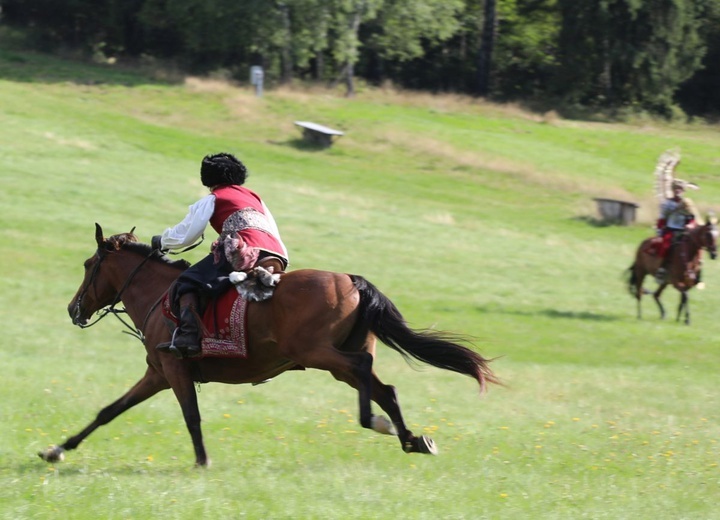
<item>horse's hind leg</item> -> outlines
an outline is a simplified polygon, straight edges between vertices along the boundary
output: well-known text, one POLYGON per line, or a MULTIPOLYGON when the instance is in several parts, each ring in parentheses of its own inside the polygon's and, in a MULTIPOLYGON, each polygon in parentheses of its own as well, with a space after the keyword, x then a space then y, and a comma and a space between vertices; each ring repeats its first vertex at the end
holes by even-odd
POLYGON ((327 356, 320 362, 304 365, 309 368, 318 368, 328 370, 337 380, 345 382, 357 390, 359 395, 359 422, 363 428, 373 429, 373 418, 371 406, 372 378, 372 371, 373 355, 367 352, 342 352, 332 348, 332 356, 327 356))
POLYGON ((686 291, 680 291, 681 295, 681 299, 678 308, 677 316, 676 321, 679 321, 684 309, 685 313, 685 318, 684 323, 689 326, 690 322, 689 299, 686 291))
MULTIPOLYGON (((425 437, 415 437, 406 427, 398 403, 395 389, 382 383, 372 371, 375 347, 375 341, 373 336, 368 337, 366 331, 360 335, 356 335, 343 345, 343 350, 339 350, 331 345, 320 346, 322 342, 315 338, 309 338, 297 344, 316 345, 311 349, 291 349, 289 345, 281 349, 293 354, 292 359, 304 367, 327 370, 338 380, 346 383, 358 391, 359 399, 359 422, 362 427, 388 434, 397 434, 405 451, 436 454, 433 441, 425 437), (388 424, 385 418, 372 415, 371 400, 375 401, 389 416, 397 432, 388 424)), ((295 336, 293 344, 298 341, 295 336)))
POLYGON ((355 362, 352 370, 329 370, 335 378, 348 384, 357 390, 359 394, 360 424, 364 427, 385 434, 397 435, 405 452, 409 453, 413 452, 431 454, 436 454, 437 450, 433 441, 425 436, 416 437, 407 428, 399 406, 396 389, 392 386, 383 384, 372 370, 373 356, 367 352, 358 353, 342 353, 348 359, 353 359, 355 362), (372 415, 370 399, 377 403, 389 416, 392 424, 388 424, 384 417, 372 415))
POLYGON ((661 302, 660 297, 662 293, 667 286, 667 284, 661 284, 658 288, 653 294, 654 299, 659 308, 660 314, 660 319, 665 319, 665 311, 664 307, 661 302))
POLYGON ((169 388, 167 381, 150 366, 142 379, 120 398, 100 411, 95 420, 79 433, 71 437, 65 442, 58 446, 52 446, 37 454, 44 460, 48 462, 56 462, 64 459, 64 452, 74 449, 99 427, 108 423, 127 410, 151 397, 160 391, 169 388))
POLYGON ((403 450, 407 453, 413 452, 437 455, 437 449, 433 440, 425 436, 416 437, 406 426, 401 411, 395 387, 383 384, 373 371, 372 390, 372 398, 389 416, 395 428, 396 432, 388 431, 383 431, 376 427, 377 420, 373 420, 373 429, 382 433, 396 433, 401 443, 403 450))

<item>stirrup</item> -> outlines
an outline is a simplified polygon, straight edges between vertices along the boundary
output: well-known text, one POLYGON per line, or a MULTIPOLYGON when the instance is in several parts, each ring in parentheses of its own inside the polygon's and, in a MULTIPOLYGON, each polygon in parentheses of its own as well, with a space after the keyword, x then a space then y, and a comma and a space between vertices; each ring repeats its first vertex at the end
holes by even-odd
POLYGON ((177 326, 173 331, 171 341, 167 342, 163 342, 156 345, 155 349, 164 352, 168 352, 172 351, 177 350, 174 346, 175 338, 178 330, 177 326))
POLYGON ((174 345, 169 346, 169 351, 175 355, 179 359, 200 357, 202 353, 202 349, 197 347, 195 348, 186 348, 182 349, 174 345))
POLYGON ((176 327, 173 332, 172 338, 170 342, 159 343, 156 347, 157 350, 173 353, 178 359, 189 358, 199 357, 202 353, 202 350, 196 341, 190 345, 191 348, 187 347, 181 348, 176 345, 176 338, 178 329, 180 328, 176 327))

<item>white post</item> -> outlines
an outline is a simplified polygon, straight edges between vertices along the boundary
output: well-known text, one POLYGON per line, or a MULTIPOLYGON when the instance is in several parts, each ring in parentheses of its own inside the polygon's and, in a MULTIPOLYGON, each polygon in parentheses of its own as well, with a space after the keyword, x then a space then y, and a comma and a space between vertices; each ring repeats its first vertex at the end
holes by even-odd
POLYGON ((255 85, 256 89, 256 97, 262 97, 263 89, 263 84, 264 74, 263 70, 261 66, 252 66, 250 70, 250 80, 251 84, 255 85))

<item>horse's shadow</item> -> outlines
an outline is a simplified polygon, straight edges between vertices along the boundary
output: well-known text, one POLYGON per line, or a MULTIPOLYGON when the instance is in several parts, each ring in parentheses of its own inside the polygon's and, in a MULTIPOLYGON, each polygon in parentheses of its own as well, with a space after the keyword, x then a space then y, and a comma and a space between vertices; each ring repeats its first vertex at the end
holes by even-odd
POLYGON ((311 142, 302 138, 295 138, 282 141, 271 140, 267 142, 274 145, 283 146, 294 148, 301 151, 314 152, 318 152, 325 151, 329 149, 329 147, 311 142))
POLYGON ((614 221, 602 219, 591 216, 581 216, 573 217, 573 220, 584 222, 589 225, 593 227, 599 228, 616 226, 621 225, 621 221, 614 221))
POLYGON ((546 309, 536 313, 552 318, 575 319, 583 320, 602 321, 616 321, 620 319, 620 317, 583 311, 584 312, 570 311, 561 311, 553 309, 546 309))
POLYGON ((623 320, 620 316, 609 315, 583 311, 567 311, 555 309, 545 309, 534 311, 525 311, 515 310, 494 306, 477 306, 476 309, 478 312, 487 313, 502 314, 522 316, 543 316, 551 318, 564 319, 572 319, 590 321, 599 321, 606 322, 623 320))
MULTIPOLYGON (((110 472, 116 475, 141 475, 150 472, 155 475, 167 474, 173 475, 186 471, 191 472, 193 468, 183 464, 180 460, 161 464, 139 463, 135 460, 107 460, 91 464, 82 462, 82 456, 79 460, 57 463, 54 467, 61 474, 67 476, 90 475, 101 472, 110 472)), ((46 475, 48 471, 48 464, 31 453, 27 459, 15 464, 13 474, 20 476, 37 474, 46 475)))

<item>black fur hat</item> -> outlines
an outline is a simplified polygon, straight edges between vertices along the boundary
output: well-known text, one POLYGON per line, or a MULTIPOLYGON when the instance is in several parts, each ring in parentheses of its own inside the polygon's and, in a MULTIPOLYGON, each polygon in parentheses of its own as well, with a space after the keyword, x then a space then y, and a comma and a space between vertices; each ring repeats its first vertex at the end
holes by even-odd
POLYGON ((209 155, 203 158, 201 168, 201 180, 203 184, 208 187, 213 187, 219 185, 243 185, 248 175, 247 169, 244 164, 231 154, 225 153, 218 153, 220 154, 209 155))

